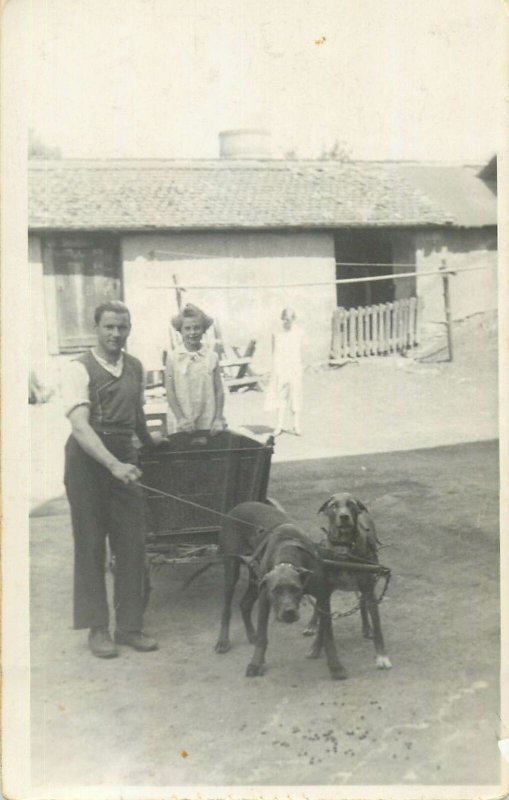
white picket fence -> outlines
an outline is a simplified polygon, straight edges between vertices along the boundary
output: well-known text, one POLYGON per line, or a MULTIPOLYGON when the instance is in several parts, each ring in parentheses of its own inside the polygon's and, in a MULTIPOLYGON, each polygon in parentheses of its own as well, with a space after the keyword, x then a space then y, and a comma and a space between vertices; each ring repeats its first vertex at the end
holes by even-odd
POLYGON ((332 323, 331 354, 330 363, 345 361, 350 358, 377 356, 400 352, 405 352, 419 344, 419 313, 421 305, 420 299, 413 297, 388 303, 349 309, 339 307, 333 312, 332 323))

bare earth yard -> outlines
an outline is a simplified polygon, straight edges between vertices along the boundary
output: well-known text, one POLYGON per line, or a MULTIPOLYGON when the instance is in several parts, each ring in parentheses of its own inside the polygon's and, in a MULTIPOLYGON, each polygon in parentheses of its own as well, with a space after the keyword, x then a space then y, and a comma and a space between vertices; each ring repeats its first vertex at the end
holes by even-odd
MULTIPOLYGON (((455 364, 419 365, 394 361, 306 371, 306 418, 303 438, 283 436, 277 442, 269 490, 314 537, 319 535, 318 507, 330 492, 348 488, 363 500, 375 517, 384 547, 380 559, 394 570, 388 594, 381 607, 382 621, 393 670, 375 671, 373 645, 361 638, 359 614, 334 621, 338 647, 350 678, 344 682, 331 682, 324 660, 307 661, 308 640, 300 635, 311 609, 304 606, 301 620, 290 626, 270 624, 266 675, 252 680, 244 676, 252 648, 245 639, 237 606, 232 624, 233 650, 221 657, 213 652, 221 610, 222 568, 214 567, 183 593, 180 586, 191 567, 163 567, 155 573, 145 628, 159 638, 160 651, 143 655, 123 648, 120 658, 106 663, 89 655, 84 633, 71 630, 72 545, 67 504, 60 496, 60 445, 65 436, 57 403, 32 409, 34 474, 31 548, 32 698, 32 781, 45 797, 66 785, 247 785, 339 785, 494 784, 498 783, 499 683, 499 574, 497 396, 493 330, 476 329, 476 345, 459 340, 455 364), (49 434, 56 446, 46 447, 49 434)), ((262 410, 263 394, 253 392, 230 397, 230 420, 261 428, 270 422, 262 410)))

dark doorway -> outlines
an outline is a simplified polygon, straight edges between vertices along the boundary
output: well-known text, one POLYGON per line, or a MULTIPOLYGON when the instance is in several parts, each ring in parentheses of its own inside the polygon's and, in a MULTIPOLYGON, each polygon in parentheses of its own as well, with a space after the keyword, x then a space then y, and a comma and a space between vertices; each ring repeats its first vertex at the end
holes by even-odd
MULTIPOLYGON (((392 247, 389 237, 382 231, 348 229, 335 234, 335 241, 336 279, 362 278, 385 274, 392 273, 392 247), (382 266, 365 266, 378 264, 382 266)), ((361 283, 343 284, 337 285, 337 305, 347 309, 394 301, 394 280, 388 280, 384 281, 369 281, 361 283)))

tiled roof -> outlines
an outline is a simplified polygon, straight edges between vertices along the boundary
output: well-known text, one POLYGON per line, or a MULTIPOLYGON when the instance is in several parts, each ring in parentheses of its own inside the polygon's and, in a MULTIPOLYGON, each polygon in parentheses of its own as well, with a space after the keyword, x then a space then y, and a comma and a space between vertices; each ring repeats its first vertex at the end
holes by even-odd
POLYGON ((452 214, 457 225, 468 227, 478 227, 486 225, 497 225, 496 183, 484 177, 478 166, 455 166, 440 164, 401 163, 396 168, 410 182, 452 214))
POLYGON ((435 198, 394 163, 369 162, 299 161, 200 161, 63 160, 59 161, 32 161, 29 165, 29 228, 34 229, 104 229, 108 230, 294 228, 326 228, 348 226, 401 226, 461 224, 448 205, 435 198))

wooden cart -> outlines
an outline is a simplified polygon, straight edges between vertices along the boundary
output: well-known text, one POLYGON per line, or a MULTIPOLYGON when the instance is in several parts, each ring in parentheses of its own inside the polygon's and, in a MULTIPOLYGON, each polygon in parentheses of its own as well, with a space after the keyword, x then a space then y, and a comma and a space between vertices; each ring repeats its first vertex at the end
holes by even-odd
POLYGON ((274 441, 271 436, 264 442, 230 431, 225 431, 213 436, 207 431, 191 433, 175 433, 157 448, 140 450, 141 483, 146 487, 147 554, 161 556, 161 561, 172 563, 184 559, 188 561, 200 558, 216 547, 218 534, 222 526, 223 516, 239 503, 250 500, 267 502, 267 491, 274 441))

